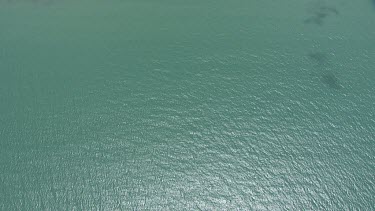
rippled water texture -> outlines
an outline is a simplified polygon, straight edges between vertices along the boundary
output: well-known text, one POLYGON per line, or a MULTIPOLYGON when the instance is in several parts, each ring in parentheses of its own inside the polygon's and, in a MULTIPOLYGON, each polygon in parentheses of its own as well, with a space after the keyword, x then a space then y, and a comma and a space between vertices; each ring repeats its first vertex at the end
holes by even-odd
POLYGON ((375 8, 372 0, 354 1, 345 0, 231 1, 193 0, 189 1, 155 0, 64 1, 50 0, 2 0, 0 4, 0 210, 355 210, 375 210, 375 8))

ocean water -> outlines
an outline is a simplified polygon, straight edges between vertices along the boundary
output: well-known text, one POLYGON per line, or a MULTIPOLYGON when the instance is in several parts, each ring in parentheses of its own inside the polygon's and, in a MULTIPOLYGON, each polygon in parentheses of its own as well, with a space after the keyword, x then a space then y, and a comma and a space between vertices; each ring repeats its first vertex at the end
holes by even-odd
POLYGON ((375 5, 373 0, 294 0, 282 1, 260 0, 173 0, 110 0, 106 1, 84 0, 1 0, 0 5, 0 210, 375 210, 375 5))

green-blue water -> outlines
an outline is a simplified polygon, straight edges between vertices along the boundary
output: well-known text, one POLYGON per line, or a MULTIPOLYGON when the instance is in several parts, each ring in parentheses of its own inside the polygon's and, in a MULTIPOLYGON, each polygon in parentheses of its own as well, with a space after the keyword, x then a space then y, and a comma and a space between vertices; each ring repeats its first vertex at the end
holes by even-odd
POLYGON ((369 0, 294 0, 282 1, 260 0, 173 0, 110 0, 106 1, 70 0, 0 1, 0 210, 375 210, 375 4, 369 0))

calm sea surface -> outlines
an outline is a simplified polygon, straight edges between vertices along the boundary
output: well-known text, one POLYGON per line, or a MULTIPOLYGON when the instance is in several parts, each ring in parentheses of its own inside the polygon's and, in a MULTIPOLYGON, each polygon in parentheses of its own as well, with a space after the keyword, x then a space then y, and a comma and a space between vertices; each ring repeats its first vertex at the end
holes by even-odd
POLYGON ((355 210, 375 210, 375 2, 371 0, 231 0, 104 0, 0 0, 0 210, 355 210))

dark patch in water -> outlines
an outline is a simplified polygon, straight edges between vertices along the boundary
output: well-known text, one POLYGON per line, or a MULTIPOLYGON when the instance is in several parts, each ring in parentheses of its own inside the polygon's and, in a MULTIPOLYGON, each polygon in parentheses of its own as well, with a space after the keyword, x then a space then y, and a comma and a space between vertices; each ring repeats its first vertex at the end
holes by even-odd
POLYGON ((312 52, 307 55, 311 60, 312 60, 316 62, 321 65, 327 63, 328 61, 328 57, 325 53, 319 52, 312 52))
POLYGON ((312 15, 308 18, 304 20, 305 25, 306 24, 310 24, 323 25, 324 22, 326 18, 332 15, 339 15, 339 11, 334 7, 331 7, 326 5, 322 2, 316 2, 315 4, 310 7, 309 8, 308 10, 311 14, 312 15))
POLYGON ((342 87, 338 78, 332 73, 325 73, 327 74, 323 74, 321 77, 322 82, 328 86, 329 87, 333 89, 341 89, 342 87))

